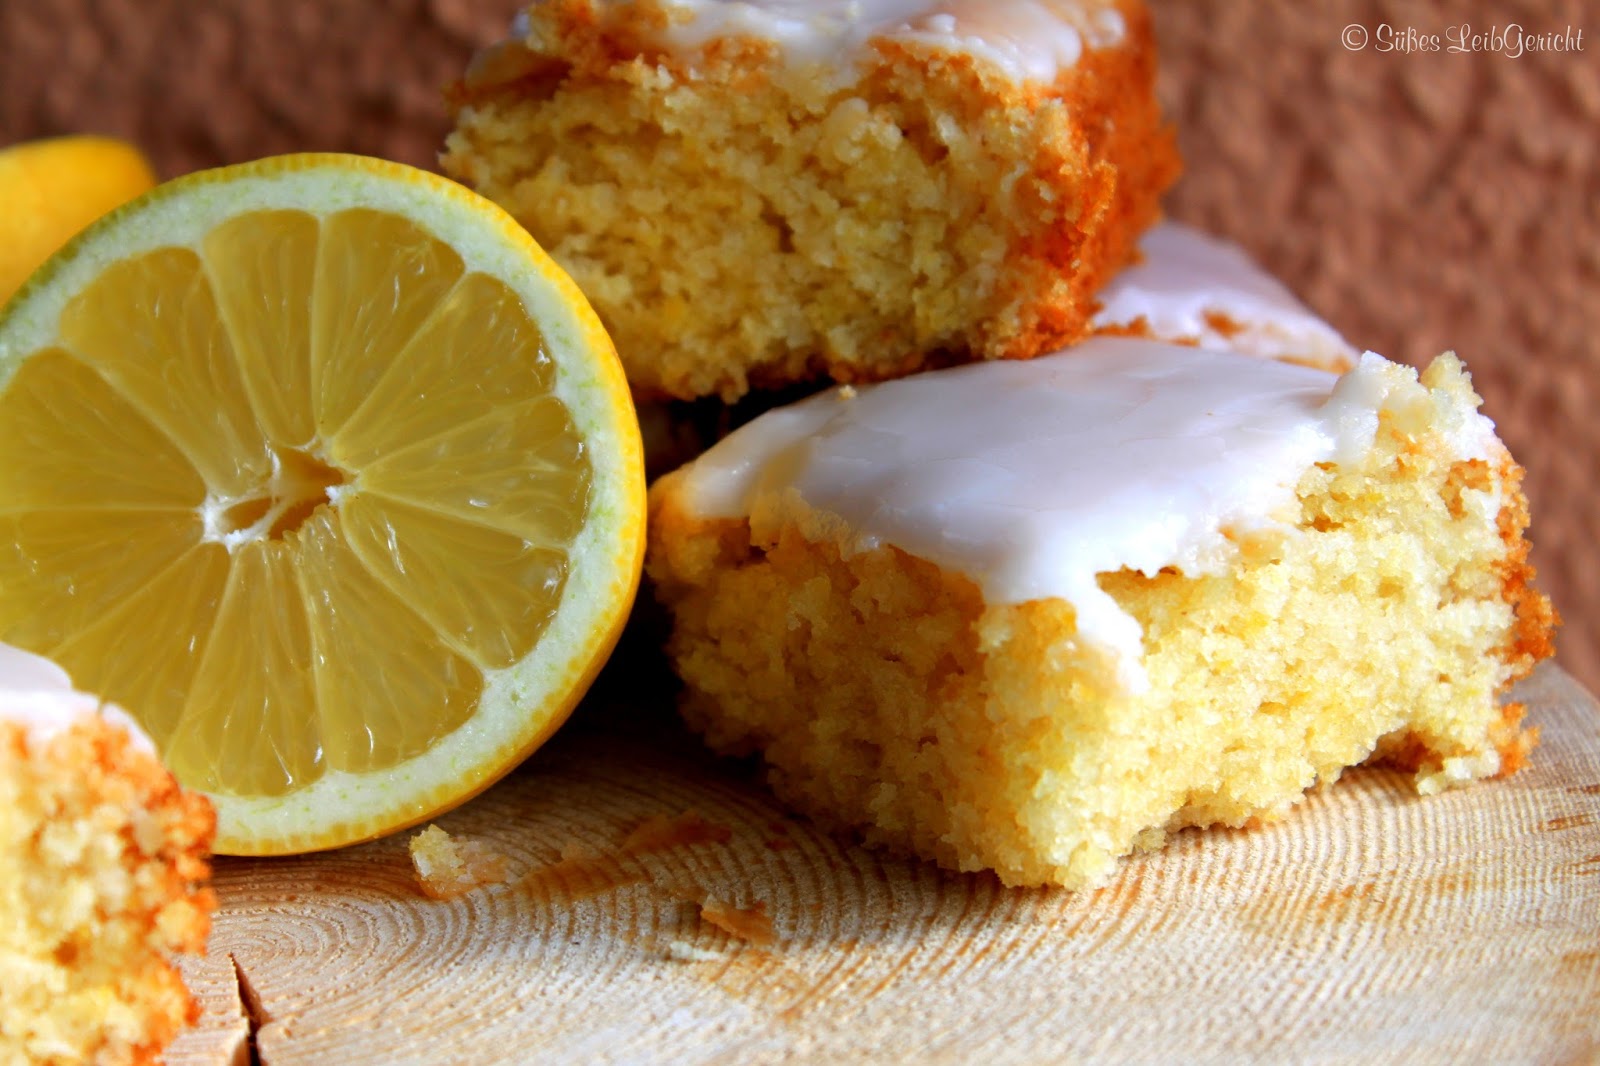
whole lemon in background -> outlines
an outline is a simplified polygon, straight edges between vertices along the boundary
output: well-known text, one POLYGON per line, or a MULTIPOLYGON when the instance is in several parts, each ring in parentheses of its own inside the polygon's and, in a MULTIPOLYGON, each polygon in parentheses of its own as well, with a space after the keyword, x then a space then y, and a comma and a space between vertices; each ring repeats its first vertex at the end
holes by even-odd
POLYGON ((152 167, 139 151, 127 143, 108 137, 81 135, 28 142, 0 150, 0 304, 4 304, 27 278, 52 254, 86 226, 114 208, 149 190, 157 183, 152 167))
POLYGON ((0 314, 0 639, 58 660, 81 686, 125 707, 151 735, 176 777, 217 804, 219 853, 275 854, 341 846, 416 824, 485 789, 553 733, 578 701, 617 641, 638 586, 646 532, 640 431, 620 363, 601 324, 576 286, 506 212, 468 189, 423 170, 356 156, 300 154, 194 174, 168 183, 91 227, 48 263, 0 314))

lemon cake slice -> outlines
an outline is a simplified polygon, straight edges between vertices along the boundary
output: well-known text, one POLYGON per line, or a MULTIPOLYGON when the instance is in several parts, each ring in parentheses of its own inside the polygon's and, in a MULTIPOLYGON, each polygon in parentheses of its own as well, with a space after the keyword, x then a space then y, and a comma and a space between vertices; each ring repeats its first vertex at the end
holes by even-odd
POLYGON ((1351 370, 1360 354, 1330 325, 1304 305, 1283 283, 1263 270, 1241 247, 1185 225, 1166 221, 1148 230, 1138 242, 1139 261, 1116 275, 1099 295, 1099 306, 1090 323, 1096 334, 1137 336, 1295 362, 1337 372, 1351 370))
POLYGON ((576 279, 607 324, 638 394, 733 399, 750 389, 824 378, 848 381, 886 379, 940 363, 1039 355, 1085 334, 1096 290, 1127 260, 1179 165, 1154 97, 1155 50, 1148 13, 1138 0, 751 0, 548 0, 528 7, 507 41, 479 55, 452 94, 456 124, 441 160, 447 173, 505 205, 576 279))
POLYGON ((801 809, 959 870, 994 869, 1007 884, 1097 885, 1125 855, 1185 826, 1250 824, 1283 816, 1309 787, 1375 757, 1407 768, 1423 793, 1516 770, 1533 742, 1499 692, 1549 652, 1550 606, 1529 584, 1521 471, 1498 440, 1455 356, 1441 355, 1422 375, 1368 352, 1349 374, 1141 339, 1103 337, 1042 359, 968 365, 872 386, 844 387, 763 415, 652 488, 649 574, 674 623, 668 650, 685 684, 684 715, 721 752, 761 752, 777 792, 801 809))
POLYGON ((198 1010, 169 959, 169 952, 203 952, 215 899, 205 883, 215 818, 205 797, 181 790, 161 764, 149 739, 125 713, 73 688, 67 674, 49 660, 0 644, 0 989, 0 1062, 117 1064, 152 1062, 180 1028, 194 1020, 198 1010))

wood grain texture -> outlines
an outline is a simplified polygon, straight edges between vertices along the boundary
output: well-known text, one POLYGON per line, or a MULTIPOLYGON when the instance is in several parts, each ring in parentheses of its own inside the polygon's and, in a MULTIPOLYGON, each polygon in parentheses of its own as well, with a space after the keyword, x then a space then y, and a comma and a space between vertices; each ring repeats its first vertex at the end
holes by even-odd
POLYGON ((173 1066, 192 1063, 208 1066, 250 1066, 252 1021, 244 1002, 241 981, 232 959, 213 949, 203 958, 185 957, 182 966, 185 982, 203 1012, 201 1025, 181 1036, 179 1045, 170 1048, 165 1061, 173 1066))
POLYGON ((666 716, 593 706, 515 775, 438 824, 506 855, 512 879, 441 902, 418 892, 403 838, 296 860, 220 860, 215 883, 222 901, 207 960, 189 966, 209 1013, 170 1050, 169 1064, 233 1062, 242 1004, 226 987, 237 965, 261 1063, 761 1062, 780 1061, 1034 1062, 1059 1060, 1190 1061, 1594 1062, 1600 1050, 1600 705, 1558 668, 1545 666, 1519 690, 1545 735, 1532 767, 1510 779, 1420 800, 1397 773, 1363 769, 1310 796, 1297 816, 1266 830, 1185 832, 1166 850, 1129 861, 1112 885, 1091 893, 1006 889, 987 876, 960 875, 855 847, 788 814, 769 797, 747 764, 712 760, 666 716))

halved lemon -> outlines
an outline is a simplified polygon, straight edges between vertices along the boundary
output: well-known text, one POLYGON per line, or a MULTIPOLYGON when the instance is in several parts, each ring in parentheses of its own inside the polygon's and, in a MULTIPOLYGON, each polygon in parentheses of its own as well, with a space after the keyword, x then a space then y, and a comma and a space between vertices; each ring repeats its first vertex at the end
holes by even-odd
POLYGON ((452 181, 395 163, 341 155, 295 155, 201 173, 167 183, 91 227, 36 273, 0 318, 0 639, 55 658, 86 688, 126 707, 149 732, 179 780, 216 801, 221 853, 284 853, 340 846, 418 823, 484 789, 545 740, 567 716, 615 643, 637 589, 644 541, 644 478, 637 420, 615 351, 583 295, 508 214, 452 181))

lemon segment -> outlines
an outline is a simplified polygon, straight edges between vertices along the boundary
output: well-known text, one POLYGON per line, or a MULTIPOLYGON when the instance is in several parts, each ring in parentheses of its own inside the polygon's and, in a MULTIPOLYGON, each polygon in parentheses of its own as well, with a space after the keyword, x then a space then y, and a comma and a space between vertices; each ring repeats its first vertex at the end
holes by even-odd
POLYGON ((314 672, 324 756, 332 769, 360 772, 388 767, 420 754, 471 717, 483 684, 482 670, 440 640, 438 634, 406 601, 388 590, 354 555, 339 528, 343 521, 325 509, 314 516, 296 537, 300 551, 300 579, 305 590, 316 665, 314 672))
POLYGON ((229 561, 226 551, 216 544, 200 544, 190 549, 124 601, 111 605, 89 625, 49 652, 74 677, 92 678, 95 692, 116 694, 113 699, 129 709, 138 708, 137 719, 159 747, 164 747, 175 729, 211 630, 228 579, 229 561))
POLYGON ((206 484, 178 447, 102 377, 55 346, 35 353, 15 374, 0 401, 0 513, 22 513, 40 510, 194 508, 206 498, 206 484))
POLYGON ((266 477, 270 464, 269 450, 243 387, 231 341, 223 328, 212 289, 198 255, 187 249, 164 249, 112 265, 68 304, 59 321, 62 346, 92 369, 176 445, 215 493, 237 494, 266 477))
POLYGON ((542 347, 542 338, 513 293, 498 279, 470 274, 439 302, 434 313, 397 353, 384 377, 367 385, 361 402, 335 425, 330 418, 330 447, 346 461, 365 465, 400 447, 413 445, 500 411, 507 405, 550 394, 554 370, 542 347), (418 404, 419 395, 430 401, 418 404))
POLYGON ((202 261, 215 292, 220 315, 233 347, 249 407, 265 435, 274 440, 294 444, 308 444, 316 433, 311 400, 311 317, 316 284, 315 266, 321 234, 319 221, 306 211, 257 211, 226 221, 212 230, 202 242, 202 261))
POLYGON ((312 332, 311 370, 317 423, 331 436, 365 400, 380 378, 391 377, 396 355, 410 343, 465 271, 458 252, 406 219, 368 209, 350 209, 326 219, 317 270, 319 298, 315 305, 312 332))
POLYGON ((586 511, 591 490, 586 455, 580 439, 560 406, 546 399, 516 406, 511 420, 482 419, 372 461, 363 471, 363 484, 375 494, 406 501, 547 544, 570 540, 582 527, 578 517, 586 511))
POLYGON ((556 612, 565 583, 568 560, 556 541, 544 544, 414 506, 365 495, 351 500, 341 508, 341 523, 353 552, 386 587, 407 600, 438 634, 482 669, 500 669, 515 663, 530 652, 556 612))
POLYGON ((543 741, 570 712, 617 639, 638 585, 644 538, 644 482, 638 427, 620 365, 597 319, 574 286, 508 215, 469 191, 423 171, 358 157, 314 155, 276 158, 179 179, 94 225, 45 266, 0 317, 0 523, 12 541, 0 554, 0 639, 57 657, 79 684, 123 705, 147 728, 178 778, 217 802, 221 853, 280 853, 339 846, 415 824, 481 791, 543 741))
POLYGON ((199 543, 203 532, 199 517, 190 510, 153 509, 129 511, 104 510, 70 511, 33 510, 0 516, 0 570, 9 575, 4 596, 0 598, 0 627, 14 643, 52 651, 70 636, 87 628, 108 610, 127 600, 199 543), (80 588, 96 589, 93 598, 76 594, 80 588))
POLYGON ((281 795, 322 775, 321 728, 317 720, 307 718, 307 709, 316 707, 310 627, 299 578, 300 567, 292 544, 262 539, 243 544, 232 556, 227 583, 180 716, 163 748, 167 761, 185 777, 209 782, 211 791, 264 796, 281 795), (243 714, 218 715, 215 708, 243 708, 243 714))

